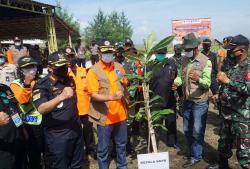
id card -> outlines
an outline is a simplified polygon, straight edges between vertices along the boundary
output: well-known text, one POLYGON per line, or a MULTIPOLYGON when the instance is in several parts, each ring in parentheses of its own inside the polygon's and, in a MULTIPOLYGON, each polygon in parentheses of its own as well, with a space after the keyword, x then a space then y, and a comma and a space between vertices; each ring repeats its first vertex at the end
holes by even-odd
POLYGON ((18 127, 22 125, 23 123, 18 113, 14 113, 16 114, 11 115, 11 117, 16 127, 18 127))

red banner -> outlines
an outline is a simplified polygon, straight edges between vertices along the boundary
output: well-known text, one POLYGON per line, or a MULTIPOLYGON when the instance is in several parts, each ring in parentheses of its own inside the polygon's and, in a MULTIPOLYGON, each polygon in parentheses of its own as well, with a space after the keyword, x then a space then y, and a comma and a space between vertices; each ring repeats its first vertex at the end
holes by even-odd
POLYGON ((172 20, 172 33, 175 38, 174 43, 181 43, 182 41, 182 37, 183 37, 188 33, 193 32, 198 36, 202 38, 207 37, 211 38, 211 18, 195 18, 197 19, 192 19, 176 20, 172 20))

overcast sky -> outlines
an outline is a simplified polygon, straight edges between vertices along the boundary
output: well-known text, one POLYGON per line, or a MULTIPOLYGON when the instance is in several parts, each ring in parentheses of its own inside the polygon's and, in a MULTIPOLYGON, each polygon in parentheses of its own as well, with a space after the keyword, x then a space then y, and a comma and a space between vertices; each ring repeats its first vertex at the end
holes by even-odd
MULTIPOLYGON (((250 0, 60 0, 62 6, 66 8, 71 13, 80 21, 82 29, 88 25, 88 22, 92 20, 100 8, 106 13, 109 13, 115 10, 119 12, 124 11, 130 21, 134 31, 132 39, 137 43, 142 43, 142 39, 152 31, 157 33, 158 41, 172 33, 171 26, 171 20, 178 19, 185 19, 205 17, 211 17, 212 21, 212 36, 221 40, 224 37, 230 35, 242 34, 250 38, 250 0)), ((56 0, 38 0, 38 1, 54 5, 56 4, 56 0)))

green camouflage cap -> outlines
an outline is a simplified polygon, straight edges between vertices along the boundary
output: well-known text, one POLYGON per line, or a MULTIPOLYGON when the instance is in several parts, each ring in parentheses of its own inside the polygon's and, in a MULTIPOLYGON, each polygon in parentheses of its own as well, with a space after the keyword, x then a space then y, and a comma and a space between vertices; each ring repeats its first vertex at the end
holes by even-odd
POLYGON ((175 50, 182 50, 182 44, 175 44, 174 47, 175 50))
POLYGON ((198 38, 196 37, 194 33, 190 33, 185 36, 184 37, 183 44, 183 48, 186 49, 192 49, 198 47, 200 42, 198 38))

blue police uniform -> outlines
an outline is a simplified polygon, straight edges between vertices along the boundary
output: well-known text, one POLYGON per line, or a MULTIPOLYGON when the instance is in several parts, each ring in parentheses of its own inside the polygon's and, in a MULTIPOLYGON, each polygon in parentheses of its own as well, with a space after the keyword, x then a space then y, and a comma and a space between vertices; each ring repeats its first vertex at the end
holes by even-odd
MULTIPOLYGON (((76 104, 76 95, 75 95, 69 99, 65 100, 58 105, 55 109, 48 113, 43 115, 43 125, 45 141, 46 160, 48 160, 48 164, 51 169, 80 169, 82 165, 83 153, 83 149, 82 130, 76 104)), ((42 104, 47 102, 51 100, 60 95, 64 88, 65 87, 73 87, 74 83, 73 79, 66 78, 63 82, 54 80, 49 75, 39 80, 33 89, 33 102, 37 109, 41 104, 42 104)))

